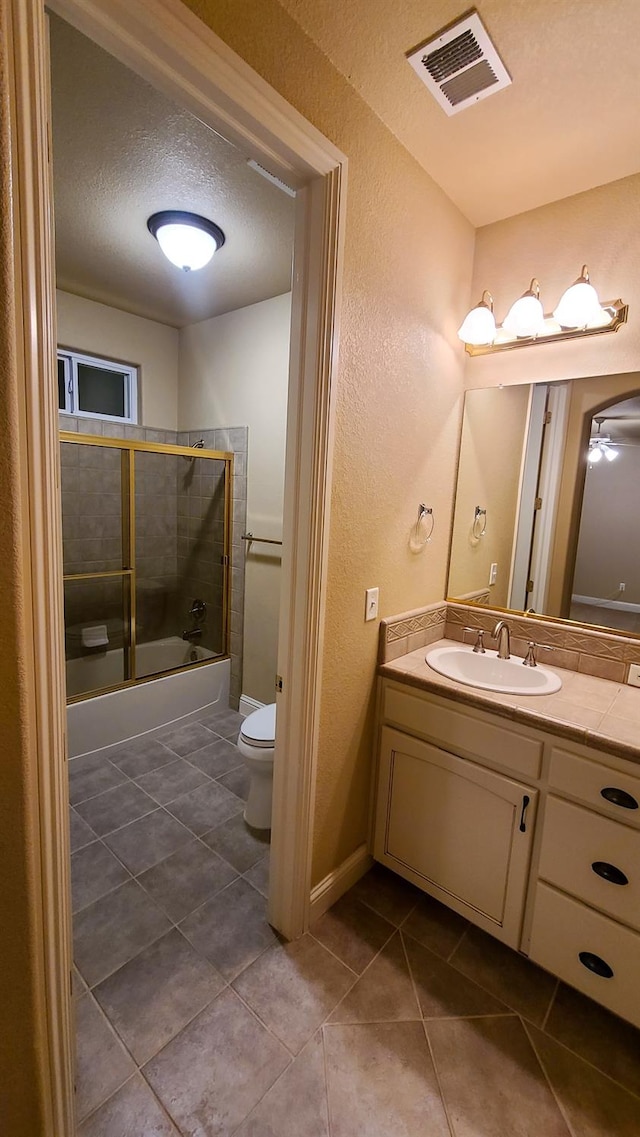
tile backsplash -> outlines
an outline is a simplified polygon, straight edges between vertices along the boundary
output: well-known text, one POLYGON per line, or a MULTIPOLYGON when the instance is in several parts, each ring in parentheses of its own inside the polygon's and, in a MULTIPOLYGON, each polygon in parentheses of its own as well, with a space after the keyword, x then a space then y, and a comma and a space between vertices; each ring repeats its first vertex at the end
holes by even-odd
MULTIPOLYGON (((549 649, 541 654, 541 662, 620 683, 626 682, 629 663, 640 663, 640 640, 547 620, 508 615, 507 619, 511 632, 512 654, 524 657, 528 643, 532 641, 549 649)), ((442 601, 415 610, 382 620, 380 626, 379 663, 390 662, 411 651, 444 638, 463 641, 465 628, 477 628, 491 633, 497 621, 503 614, 478 607, 476 603, 466 604, 442 601)))

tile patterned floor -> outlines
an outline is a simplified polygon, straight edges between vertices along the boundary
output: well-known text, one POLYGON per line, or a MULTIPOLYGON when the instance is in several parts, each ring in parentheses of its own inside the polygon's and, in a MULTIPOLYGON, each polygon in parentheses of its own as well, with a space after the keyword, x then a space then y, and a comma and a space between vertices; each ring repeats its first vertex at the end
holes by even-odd
POLYGON ((268 854, 263 840, 247 831, 241 817, 243 785, 234 746, 227 741, 236 728, 227 714, 222 722, 209 718, 110 759, 114 774, 89 760, 72 774, 76 810, 73 817, 78 1049, 77 1082, 78 1137, 430 1137, 636 1137, 640 1130, 640 1033, 543 972, 378 865, 293 945, 282 943, 267 923, 268 854))

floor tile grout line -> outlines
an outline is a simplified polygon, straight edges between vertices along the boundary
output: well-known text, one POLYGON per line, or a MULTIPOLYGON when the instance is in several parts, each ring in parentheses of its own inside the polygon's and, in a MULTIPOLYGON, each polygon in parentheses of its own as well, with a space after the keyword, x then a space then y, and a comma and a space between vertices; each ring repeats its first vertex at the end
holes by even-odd
POLYGON ((560 985, 560 980, 558 977, 557 979, 550 998, 549 1003, 540 1028, 544 1032, 551 1013, 560 985))
MULTIPOLYGON (((446 961, 448 965, 454 969, 458 974, 462 976, 469 982, 474 984, 493 999, 503 1004, 512 1011, 513 1014, 524 1017, 522 1012, 511 1005, 505 997, 494 994, 492 991, 476 978, 472 978, 456 964, 452 954, 450 960, 446 961)), ((527 962, 531 962, 528 957, 522 956, 527 962)), ((465 936, 466 934, 469 929, 465 929, 465 936)), ((537 1025, 533 1022, 532 1025, 537 1025)), ((508 947, 510 945, 503 945, 508 947)))
POLYGON ((441 1100, 446 1122, 452 1137, 456 1137, 456 1133, 442 1085, 440 1075, 436 1061, 432 1043, 427 1029, 426 1022, 422 1020, 422 1027, 433 1070, 437 1088, 441 1100))
POLYGON ((343 966, 347 968, 355 978, 356 982, 360 978, 363 973, 359 973, 342 959, 330 948, 320 940, 310 931, 306 933, 320 947, 327 952, 338 962, 343 966))
MULTIPOLYGON (((296 1058, 300 1052, 296 1053, 291 1049, 261 1017, 257 1011, 250 1004, 237 990, 233 985, 240 976, 236 976, 230 983, 230 988, 234 994, 244 1006, 279 1045, 283 1047, 290 1056, 292 1061, 296 1058)), ((287 1070, 291 1063, 288 1063, 287 1070)))
POLYGON ((325 1089, 325 1099, 328 1137, 333 1137, 333 1133, 334 1129, 333 1125, 329 1091, 329 1076, 325 1036, 325 1031, 326 1021, 320 1028, 323 1062, 324 1077, 325 1089))
POLYGON ((75 1119, 74 1134, 78 1131, 79 1127, 90 1121, 92 1117, 106 1105, 118 1093, 131 1081, 135 1078, 139 1071, 137 1066, 121 1084, 114 1089, 103 1099, 86 1114, 82 1116, 78 1116, 76 1111, 75 1119))
POLYGON ((459 939, 456 943, 454 947, 446 958, 446 962, 451 965, 451 962, 454 956, 457 951, 461 946, 466 936, 469 929, 468 925, 463 931, 459 939))
POLYGON ((422 1008, 422 1004, 419 1000, 416 982, 405 943, 405 933, 400 932, 400 943, 402 947, 402 953, 405 957, 405 961, 414 992, 414 996, 421 1021, 427 1048, 433 1069, 433 1075, 440 1095, 440 1099, 451 1137, 456 1137, 456 1133, 449 1114, 449 1107, 442 1091, 440 1076, 433 1051, 422 1008))
POLYGON ((393 927, 393 931, 362 971, 358 973, 341 959, 324 944, 311 932, 306 933, 317 943, 331 954, 354 975, 354 981, 323 1021, 322 1025, 335 1025, 329 1023, 329 1019, 352 992, 357 984, 365 975, 388 945, 393 937, 399 932, 399 928, 393 927))
MULTIPOLYGON (((636 1100, 640 1102, 640 1091, 635 1091, 628 1086, 614 1078, 592 1062, 557 1038, 546 1029, 543 1033, 554 1043, 562 1048, 574 1057, 599 1074, 620 1089, 627 1093, 636 1100)), ((528 1024, 534 1026, 536 1024, 528 1024)))
POLYGON ((91 990, 86 990, 81 997, 90 997, 100 1017, 107 1025, 109 1031, 114 1037, 117 1042, 124 1050, 127 1056, 134 1063, 134 1069, 130 1074, 90 1111, 90 1113, 77 1120, 84 1123, 91 1114, 101 1107, 116 1093, 121 1089, 123 1085, 133 1077, 138 1070, 138 1064, 108 1016, 97 998, 91 990))
POLYGON ((552 1097, 555 1102, 560 1114, 566 1125, 568 1133, 571 1137, 580 1137, 580 1134, 575 1132, 574 1128, 559 1096, 556 1092, 544 1062, 535 1045, 534 1040, 529 1031, 527 1022, 519 1015, 522 1025, 537 1062, 541 1070, 552 1097))
POLYGON ((413 991, 414 997, 421 1021, 424 1021, 422 1007, 418 993, 417 983, 416 983, 411 966, 404 938, 404 933, 399 932, 402 949, 405 962, 407 968, 413 991))

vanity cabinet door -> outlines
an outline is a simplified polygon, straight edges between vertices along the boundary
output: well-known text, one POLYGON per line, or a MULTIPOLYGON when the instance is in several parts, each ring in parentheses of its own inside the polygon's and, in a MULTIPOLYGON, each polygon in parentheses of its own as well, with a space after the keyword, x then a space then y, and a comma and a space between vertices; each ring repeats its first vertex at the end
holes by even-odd
POLYGON ((520 935, 537 798, 537 790, 421 741, 385 727, 382 731, 379 792, 374 857, 509 945, 519 947, 520 935))

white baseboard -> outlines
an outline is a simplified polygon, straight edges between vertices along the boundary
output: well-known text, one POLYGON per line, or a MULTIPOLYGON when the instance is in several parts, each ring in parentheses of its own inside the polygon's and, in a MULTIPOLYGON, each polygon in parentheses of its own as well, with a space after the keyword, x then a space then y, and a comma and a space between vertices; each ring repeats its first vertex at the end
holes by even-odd
POLYGON ((310 919, 311 923, 322 915, 368 871, 374 862, 364 843, 336 869, 330 873, 317 885, 311 890, 310 905, 310 919))
POLYGON ((245 717, 266 705, 265 704, 249 696, 243 694, 240 698, 239 703, 239 713, 245 717))
POLYGON ((640 604, 621 601, 611 600, 604 598, 576 595, 572 595, 571 599, 574 603, 614 610, 636 613, 640 612, 640 604))

